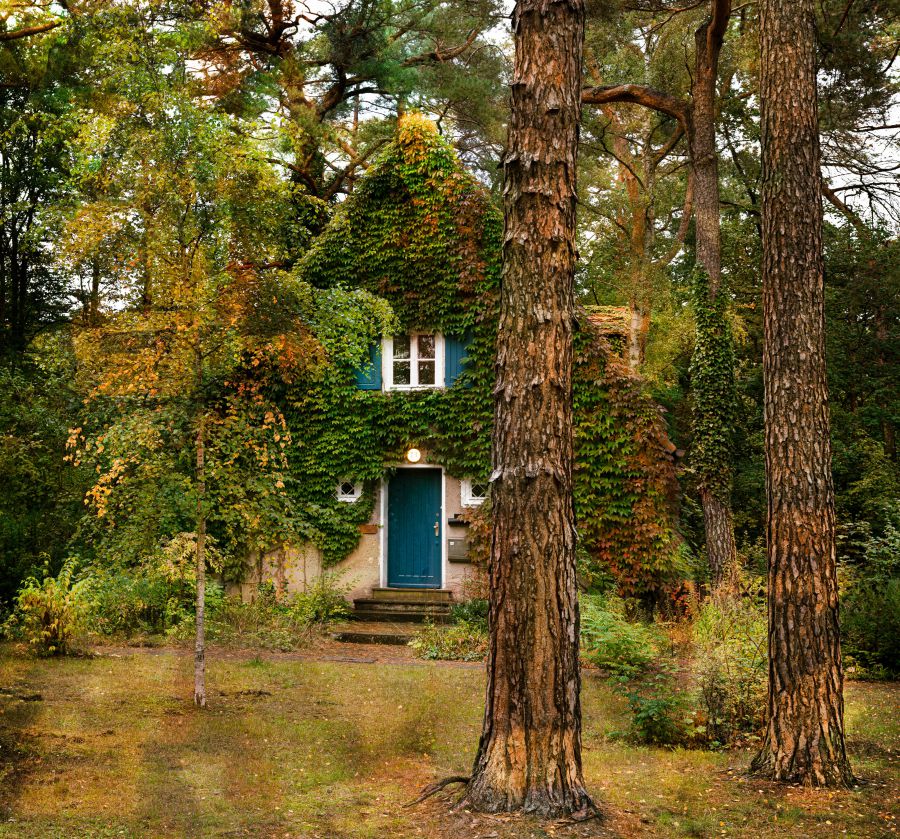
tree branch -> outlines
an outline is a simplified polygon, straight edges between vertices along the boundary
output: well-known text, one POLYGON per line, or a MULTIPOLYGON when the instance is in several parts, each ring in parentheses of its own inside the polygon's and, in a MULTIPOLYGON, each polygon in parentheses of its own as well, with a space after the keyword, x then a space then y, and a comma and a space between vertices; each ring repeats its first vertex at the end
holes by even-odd
POLYGON ((857 231, 861 238, 867 239, 871 237, 871 231, 859 215, 837 195, 824 178, 821 181, 822 193, 827 199, 851 224, 857 231))
POLYGON ((469 34, 465 41, 462 45, 444 50, 442 50, 438 47, 431 51, 425 52, 407 59, 402 64, 403 67, 409 67, 433 61, 441 63, 451 60, 463 54, 474 42, 480 33, 478 29, 473 29, 469 34))
POLYGON ((605 104, 615 102, 624 102, 639 105, 666 114, 679 122, 683 130, 687 132, 688 112, 688 105, 681 100, 648 86, 631 84, 582 88, 582 104, 605 104))
POLYGON ((707 29, 707 39, 708 55, 718 57, 731 14, 731 0, 712 0, 712 18, 707 29))
POLYGON ((49 31, 61 25, 64 21, 59 20, 7 32, 0 32, 0 42, 8 42, 28 37, 49 31))
POLYGON ((673 150, 684 135, 684 130, 680 125, 678 130, 674 132, 667 142, 660 147, 653 155, 654 166, 658 166, 673 150))
POLYGON ((855 0, 848 0, 840 20, 832 34, 832 38, 836 37, 842 28, 847 19, 855 0))
POLYGON ((689 170, 684 203, 681 221, 675 236, 675 240, 672 245, 669 251, 654 264, 661 268, 666 266, 671 262, 681 249, 688 231, 693 211, 693 171, 689 170))

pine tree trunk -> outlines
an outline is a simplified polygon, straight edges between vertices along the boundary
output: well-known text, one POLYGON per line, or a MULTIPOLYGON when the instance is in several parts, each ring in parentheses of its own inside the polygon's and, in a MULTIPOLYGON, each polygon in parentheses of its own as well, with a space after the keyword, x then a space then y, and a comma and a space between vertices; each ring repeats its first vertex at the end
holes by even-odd
MULTIPOLYGON (((728 359, 728 369, 710 370, 698 379, 709 384, 713 391, 709 399, 733 403, 713 405, 710 417, 695 417, 695 432, 698 447, 721 456, 698 462, 700 494, 704 517, 707 554, 713 591, 717 593, 736 592, 739 569, 731 505, 731 481, 734 385, 732 338, 719 319, 697 317, 697 345, 707 347, 709 360, 720 363, 728 359)), ((714 0, 712 18, 695 32, 695 68, 692 83, 689 141, 693 172, 693 193, 697 267, 706 273, 708 300, 698 300, 697 304, 714 310, 721 287, 721 247, 718 160, 715 138, 718 60, 730 10, 730 0, 714 0)), ((701 398, 696 401, 698 408, 708 401, 701 398)))
POLYGON ((504 160, 506 223, 497 364, 493 450, 493 526, 490 569, 490 640, 485 714, 482 734, 465 804, 481 811, 523 811, 549 817, 594 812, 582 778, 578 607, 575 574, 575 534, 572 489, 573 444, 572 405, 576 175, 584 10, 581 0, 519 0, 512 17, 516 49, 508 145, 504 160))
POLYGON ((765 428, 768 515, 769 647, 768 725, 764 744, 751 769, 774 780, 820 786, 850 784, 853 779, 845 751, 843 724, 843 676, 840 650, 834 528, 834 507, 825 364, 824 297, 814 14, 811 0, 760 0, 760 95, 761 101, 765 428))
POLYGON ((206 528, 205 501, 205 450, 204 419, 202 413, 199 419, 196 440, 197 519, 196 550, 196 635, 195 640, 194 699, 196 706, 206 707, 205 668, 205 550, 206 528))
POLYGON ((729 501, 721 499, 713 492, 701 490, 700 494, 703 512, 708 564, 710 571, 710 580, 713 593, 719 595, 736 595, 739 591, 739 567, 734 537, 733 513, 729 501))

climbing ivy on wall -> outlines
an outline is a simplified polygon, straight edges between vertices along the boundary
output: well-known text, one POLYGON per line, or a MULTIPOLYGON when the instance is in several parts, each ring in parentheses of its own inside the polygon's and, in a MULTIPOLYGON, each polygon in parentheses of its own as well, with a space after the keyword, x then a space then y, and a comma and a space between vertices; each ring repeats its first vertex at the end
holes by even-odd
POLYGON ((433 122, 413 113, 399 122, 397 137, 363 179, 298 267, 303 279, 318 287, 345 285, 364 288, 390 301, 402 330, 431 329, 459 336, 488 319, 494 307, 499 276, 499 251, 503 220, 483 186, 462 169, 452 147, 438 134, 433 122))
MULTIPOLYGON (((309 537, 322 551, 326 565, 342 560, 358 544, 360 525, 369 519, 385 463, 401 462, 406 450, 414 445, 456 477, 486 477, 490 470, 493 371, 503 219, 482 185, 462 169, 454 152, 428 120, 412 114, 400 121, 396 139, 369 171, 295 270, 296 278, 324 289, 362 289, 389 302, 397 331, 428 329, 466 338, 468 363, 452 388, 406 392, 359 391, 353 374, 368 356, 360 343, 342 353, 338 335, 329 351, 333 362, 321 379, 288 389, 284 400, 296 447, 291 459, 291 486, 312 521, 309 537), (355 504, 340 503, 335 496, 335 483, 346 478, 364 482, 364 497, 355 504)), ((614 572, 627 592, 649 589, 668 572, 675 545, 668 503, 676 484, 659 412, 591 326, 580 333, 575 391, 577 456, 576 505, 583 542, 594 562, 614 572)))
POLYGON ((439 136, 433 123, 413 114, 400 121, 397 136, 340 208, 332 221, 295 270, 296 277, 321 288, 361 288, 390 302, 396 331, 427 329, 467 338, 467 365, 450 389, 384 393, 357 390, 354 373, 365 362, 367 347, 356 346, 334 362, 322 380, 289 390, 287 415, 298 445, 290 463, 294 489, 315 525, 309 537, 322 551, 326 565, 342 560, 358 543, 358 526, 368 520, 385 463, 400 462, 411 445, 427 451, 429 459, 459 477, 486 476, 490 463, 491 390, 502 228, 502 218, 482 185, 462 169, 452 148, 439 136), (345 478, 364 482, 364 497, 354 505, 336 501, 335 484, 345 478))
POLYGON ((579 537, 594 567, 612 572, 624 596, 643 596, 653 594, 682 570, 680 541, 673 525, 679 488, 666 427, 657 405, 642 391, 640 381, 633 376, 621 356, 611 350, 605 338, 589 322, 577 333, 574 384, 575 442, 575 503, 579 537))

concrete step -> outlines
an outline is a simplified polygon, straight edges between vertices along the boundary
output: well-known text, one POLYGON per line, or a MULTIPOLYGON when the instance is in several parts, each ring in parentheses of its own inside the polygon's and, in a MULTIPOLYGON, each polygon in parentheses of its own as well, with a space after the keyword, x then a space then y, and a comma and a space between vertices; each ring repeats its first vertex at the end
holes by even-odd
POLYGON ((453 599, 453 591, 441 589, 415 589, 393 588, 372 588, 372 599, 377 600, 438 603, 437 602, 451 603, 453 599))
POLYGON ((359 598, 354 600, 354 608, 358 610, 371 611, 380 611, 394 613, 399 613, 413 611, 426 611, 448 615, 452 604, 445 602, 395 600, 368 598, 359 598))
POLYGON ((346 643, 397 645, 406 645, 413 636, 414 632, 413 628, 408 625, 404 626, 386 622, 377 623, 355 621, 353 622, 336 626, 330 635, 333 639, 346 643))
POLYGON ((425 608, 409 609, 398 611, 373 608, 361 608, 357 606, 351 614, 352 619, 358 621, 421 623, 427 620, 437 623, 443 623, 450 620, 449 611, 434 610, 425 608))
POLYGON ((406 646, 413 635, 402 635, 395 633, 380 633, 369 630, 361 631, 352 631, 348 630, 331 633, 335 640, 346 643, 397 645, 406 646))

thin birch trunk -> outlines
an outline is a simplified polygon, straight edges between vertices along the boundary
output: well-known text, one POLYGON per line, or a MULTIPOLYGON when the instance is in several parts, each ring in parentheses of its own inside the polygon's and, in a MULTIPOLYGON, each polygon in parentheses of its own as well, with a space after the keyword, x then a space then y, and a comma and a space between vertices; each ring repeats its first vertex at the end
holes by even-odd
POLYGON ((196 441, 197 518, 196 551, 196 619, 194 685, 194 702, 199 707, 206 707, 205 666, 205 551, 206 529, 205 496, 205 436, 204 417, 201 412, 198 422, 196 441))

